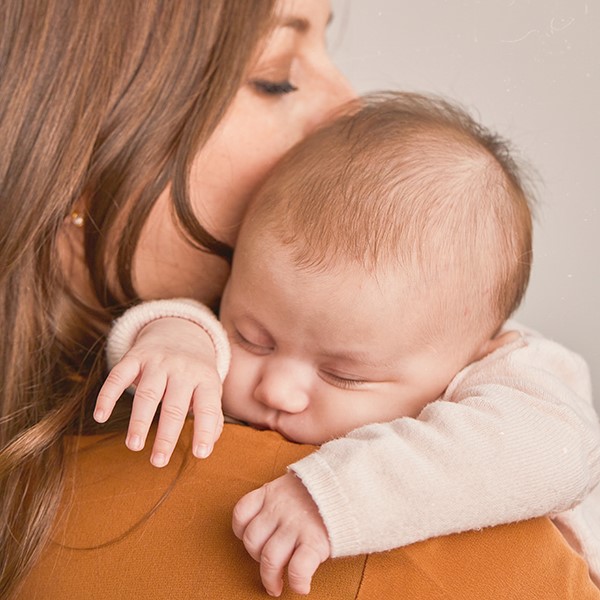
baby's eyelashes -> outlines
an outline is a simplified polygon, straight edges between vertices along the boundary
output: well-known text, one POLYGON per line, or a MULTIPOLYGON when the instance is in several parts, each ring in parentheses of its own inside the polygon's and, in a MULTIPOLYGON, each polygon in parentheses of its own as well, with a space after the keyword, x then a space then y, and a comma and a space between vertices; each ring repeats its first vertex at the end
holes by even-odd
POLYGON ((230 335, 230 341, 234 344, 236 344, 248 352, 258 355, 266 355, 270 353, 274 350, 274 346, 259 344, 249 340, 236 329, 230 335))
POLYGON ((344 376, 325 371, 321 371, 320 376, 324 381, 342 389, 356 389, 364 386, 370 382, 366 380, 349 376, 344 376))

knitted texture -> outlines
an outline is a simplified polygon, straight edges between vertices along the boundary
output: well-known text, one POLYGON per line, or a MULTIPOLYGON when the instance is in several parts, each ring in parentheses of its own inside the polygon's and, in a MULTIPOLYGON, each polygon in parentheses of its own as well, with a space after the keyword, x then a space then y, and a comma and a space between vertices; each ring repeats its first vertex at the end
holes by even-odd
MULTIPOLYGON (((292 465, 290 469, 300 477, 318 506, 329 533, 333 557, 386 550, 438 536, 551 514, 573 534, 566 539, 587 559, 593 579, 600 584, 600 510, 592 510, 598 502, 600 473, 600 427, 592 405, 589 375, 585 361, 562 346, 522 329, 520 338, 460 371, 440 399, 428 405, 417 418, 401 418, 392 422, 364 426, 346 436, 323 445, 319 451, 292 465)), ((520 327, 512 322, 509 329, 520 327)))

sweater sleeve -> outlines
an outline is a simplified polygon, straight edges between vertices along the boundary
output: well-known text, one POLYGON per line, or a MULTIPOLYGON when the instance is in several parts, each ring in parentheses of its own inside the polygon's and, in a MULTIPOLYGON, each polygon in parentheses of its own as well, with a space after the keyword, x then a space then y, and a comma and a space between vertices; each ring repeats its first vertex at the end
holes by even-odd
POLYGON ((577 505, 600 481, 600 427, 591 400, 591 386, 587 366, 581 358, 556 343, 531 334, 522 334, 521 338, 467 367, 453 381, 441 399, 428 405, 417 418, 400 418, 390 423, 367 425, 322 446, 320 450, 289 467, 302 479, 319 508, 329 533, 333 557, 386 550, 433 537, 556 513, 577 505))
POLYGON ((107 340, 107 361, 110 369, 133 347, 136 338, 144 326, 157 319, 168 317, 177 317, 191 321, 203 329, 211 339, 215 350, 217 371, 222 382, 227 374, 230 362, 230 348, 227 335, 214 313, 206 306, 196 301, 189 299, 170 299, 143 302, 127 310, 122 316, 115 320, 107 340))

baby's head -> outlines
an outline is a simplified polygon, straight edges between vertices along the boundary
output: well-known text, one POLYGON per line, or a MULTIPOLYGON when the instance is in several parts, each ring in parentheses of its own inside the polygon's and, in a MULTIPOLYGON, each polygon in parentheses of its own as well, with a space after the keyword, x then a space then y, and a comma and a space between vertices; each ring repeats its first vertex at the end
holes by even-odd
POLYGON ((438 398, 459 370, 488 353, 494 334, 519 303, 527 285, 531 259, 531 214, 519 172, 504 142, 475 123, 463 110, 443 100, 412 94, 392 94, 364 100, 360 108, 319 130, 293 149, 276 168, 253 202, 239 236, 231 278, 223 300, 222 320, 233 342, 232 370, 225 385, 225 412, 242 420, 276 429, 295 441, 320 443, 365 423, 417 415, 426 404, 438 398))

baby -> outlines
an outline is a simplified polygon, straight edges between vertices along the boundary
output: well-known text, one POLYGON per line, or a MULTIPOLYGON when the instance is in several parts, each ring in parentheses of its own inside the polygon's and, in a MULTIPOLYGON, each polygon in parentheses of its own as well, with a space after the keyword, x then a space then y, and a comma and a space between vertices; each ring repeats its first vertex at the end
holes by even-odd
POLYGON ((221 395, 224 414, 238 422, 278 431, 292 441, 323 445, 318 451, 290 467, 290 473, 243 497, 234 512, 233 529, 261 566, 261 575, 268 593, 279 596, 286 564, 292 590, 307 594, 314 571, 327 557, 386 550, 438 535, 550 514, 576 548, 587 557, 593 577, 599 573, 597 546, 581 503, 600 480, 600 436, 585 364, 573 353, 507 320, 522 299, 530 275, 532 226, 529 202, 519 172, 504 143, 446 100, 414 94, 392 94, 364 100, 359 108, 320 129, 289 152, 257 194, 242 225, 220 313, 222 327, 209 310, 190 300, 158 301, 135 306, 117 321, 109 341, 109 357, 114 367, 98 398, 96 418, 105 421, 122 392, 132 383, 137 385, 127 445, 140 450, 160 400, 162 407, 152 462, 165 465, 190 406, 195 418, 194 455, 207 457, 222 428, 221 395))

